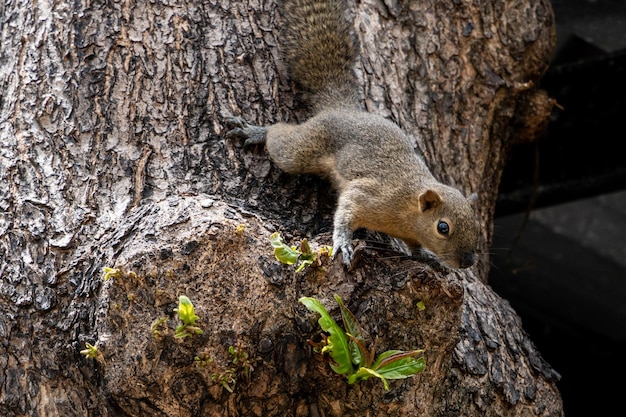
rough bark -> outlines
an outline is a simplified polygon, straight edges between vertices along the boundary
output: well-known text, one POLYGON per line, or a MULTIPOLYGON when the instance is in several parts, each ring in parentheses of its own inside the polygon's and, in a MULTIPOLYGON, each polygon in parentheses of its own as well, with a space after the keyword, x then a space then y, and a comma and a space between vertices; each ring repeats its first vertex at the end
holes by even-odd
POLYGON ((548 0, 422 1, 361 1, 350 5, 363 52, 357 69, 367 110, 389 116, 411 135, 437 177, 467 192, 479 192, 483 235, 481 263, 472 270, 445 274, 361 240, 356 269, 348 272, 336 261, 298 273, 274 259, 267 237, 279 229, 290 244, 306 236, 315 247, 328 243, 335 195, 320 178, 287 176, 273 166, 261 149, 250 151, 223 139, 223 116, 234 113, 259 124, 303 120, 306 113, 280 59, 280 10, 273 1, 223 1, 159 3, 3 2, 0 7, 0 414, 8 416, 207 415, 309 416, 374 415, 561 416, 562 406, 554 372, 526 336, 514 311, 485 284, 494 207, 500 175, 515 136, 531 137, 549 114, 550 103, 534 86, 548 65, 554 41, 553 15, 548 0), (375 379, 348 386, 305 341, 320 332, 314 317, 297 301, 300 296, 316 296, 330 309, 334 293, 341 295, 377 343, 377 350, 424 348, 428 367, 420 375, 392 383, 388 392, 375 379), (194 301, 204 334, 181 340, 173 338, 177 297, 184 293, 194 301), (232 366, 227 348, 232 345, 246 350, 254 367, 250 380, 237 373, 232 394, 210 377, 232 366), (119 267, 122 276, 103 281, 103 267, 119 267), (86 342, 98 346, 96 359, 79 354, 86 342), (204 354, 214 361, 203 369, 194 358, 204 354), (151 331, 152 322, 167 316, 158 334, 151 331), (423 312, 414 306, 419 299, 427 305, 423 312), (543 112, 523 118, 534 107, 543 112))

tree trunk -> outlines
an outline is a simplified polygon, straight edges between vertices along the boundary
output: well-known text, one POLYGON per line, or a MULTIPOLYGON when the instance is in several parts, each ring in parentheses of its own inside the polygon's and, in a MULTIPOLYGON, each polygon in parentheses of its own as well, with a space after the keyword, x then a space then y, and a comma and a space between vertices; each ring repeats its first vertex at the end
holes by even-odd
POLYGON ((325 181, 314 177, 285 175, 272 165, 262 149, 243 149, 241 142, 224 140, 223 116, 233 113, 257 124, 304 121, 306 112, 280 58, 280 6, 271 1, 145 2, 5 2, 0 5, 0 261, 0 414, 6 416, 202 416, 449 416, 562 416, 562 404, 555 382, 558 377, 533 346, 514 311, 486 285, 494 207, 501 173, 514 140, 535 137, 549 115, 551 102, 535 85, 548 65, 554 42, 554 23, 549 0, 459 2, 430 0, 408 2, 363 0, 349 3, 362 49, 357 71, 367 111, 388 115, 410 135, 437 178, 468 193, 477 191, 483 234, 481 262, 475 268, 446 274, 361 238, 353 271, 327 259, 300 272, 275 260, 268 236, 278 229, 290 246, 307 237, 314 249, 329 244, 335 196, 325 181), (426 371, 391 383, 389 392, 377 378, 348 385, 307 342, 321 333, 315 316, 297 301, 302 296, 316 297, 339 319, 333 295, 339 293, 375 342, 377 354, 390 349, 425 349, 426 371), (193 303, 203 334, 180 339, 173 336, 180 319, 174 312, 180 295, 187 295, 193 303), (93 358, 81 353, 88 343, 96 347, 93 358), (103 267, 118 268, 105 281, 103 267), (244 351, 252 368, 241 365, 244 351))

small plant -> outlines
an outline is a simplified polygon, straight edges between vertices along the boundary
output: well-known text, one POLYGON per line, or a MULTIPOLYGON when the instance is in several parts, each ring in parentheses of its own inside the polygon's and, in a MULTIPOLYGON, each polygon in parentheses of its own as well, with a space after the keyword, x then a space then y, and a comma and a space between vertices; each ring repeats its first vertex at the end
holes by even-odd
POLYGON ((195 362, 196 362, 197 366, 203 369, 213 362, 213 359, 207 354, 209 353, 202 353, 194 358, 195 362))
POLYGON ((229 346, 228 352, 233 356, 232 362, 238 369, 236 370, 241 370, 249 382, 251 374, 254 369, 247 353, 241 345, 237 345, 235 346, 229 346))
POLYGON ((373 348, 369 350, 365 347, 365 338, 363 330, 353 314, 346 308, 339 296, 335 294, 335 298, 340 308, 345 331, 335 322, 321 303, 316 299, 308 297, 303 297, 298 300, 310 310, 321 314, 318 322, 324 332, 329 335, 322 334, 322 340, 318 342, 309 341, 316 352, 329 355, 331 360, 330 365, 335 372, 346 376, 350 384, 373 377, 381 378, 385 389, 389 391, 388 379, 402 379, 421 372, 425 369, 425 360, 422 355, 423 350, 402 351, 398 350, 390 350, 382 353, 375 358, 375 353, 373 348))
POLYGON ((181 295, 179 298, 179 306, 173 310, 178 313, 180 320, 184 323, 176 327, 175 332, 175 337, 180 339, 190 336, 202 334, 204 332, 198 327, 194 325, 199 318, 195 313, 194 307, 190 300, 187 296, 181 295))
POLYGON ((165 328, 165 324, 169 318, 166 316, 160 318, 153 321, 150 328, 152 336, 156 339, 160 339, 163 335, 163 332, 165 328))
POLYGON ((106 281, 111 278, 120 278, 122 274, 120 269, 107 267, 104 267, 103 270, 104 271, 104 275, 103 280, 106 281))
MULTIPOLYGON (((312 251, 306 239, 302 239, 298 250, 295 246, 288 246, 282 241, 282 237, 279 232, 275 232, 270 237, 271 244, 274 248, 274 254, 277 260, 288 265, 298 265, 296 271, 299 272, 319 259, 317 254, 312 251)), ((332 247, 324 246, 319 251, 319 256, 326 256, 330 257, 332 254, 332 247)))
POLYGON ((80 354, 85 355, 86 358, 96 358, 98 354, 98 348, 94 346, 87 342, 84 344, 86 345, 86 349, 80 351, 80 354))
POLYGON ((219 384, 232 394, 239 375, 243 374, 247 381, 250 381, 251 374, 254 370, 253 363, 244 347, 239 344, 233 346, 229 346, 228 351, 232 357, 231 362, 233 366, 228 367, 224 369, 216 365, 215 361, 210 356, 208 352, 202 353, 194 358, 198 367, 204 369, 211 365, 214 371, 211 375, 211 380, 219 384))
POLYGON ((118 268, 103 267, 104 277, 103 275, 103 280, 106 281, 110 279, 111 278, 122 278, 125 276, 128 278, 136 279, 138 277, 136 273, 132 271, 125 272, 118 268))
POLYGON ((240 236, 242 236, 245 232, 246 228, 245 224, 239 224, 236 228, 235 233, 240 236))
POLYGON ((231 385, 235 385, 236 381, 235 374, 235 370, 230 368, 218 373, 213 373, 211 376, 212 381, 219 383, 225 389, 229 392, 233 394, 233 389, 231 385))

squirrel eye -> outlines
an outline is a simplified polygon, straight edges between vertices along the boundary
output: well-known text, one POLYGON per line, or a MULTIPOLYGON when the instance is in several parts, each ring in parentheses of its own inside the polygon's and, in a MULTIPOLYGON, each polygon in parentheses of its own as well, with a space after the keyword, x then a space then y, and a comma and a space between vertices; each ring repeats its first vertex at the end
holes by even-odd
POLYGON ((437 232, 443 235, 448 235, 450 228, 447 222, 440 220, 437 225, 437 232))

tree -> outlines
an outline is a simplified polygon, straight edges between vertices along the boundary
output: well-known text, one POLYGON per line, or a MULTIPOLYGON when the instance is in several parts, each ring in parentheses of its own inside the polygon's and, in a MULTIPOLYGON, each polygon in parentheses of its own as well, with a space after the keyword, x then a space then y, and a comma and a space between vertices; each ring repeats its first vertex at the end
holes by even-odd
POLYGON ((562 403, 555 382, 559 375, 540 357, 512 308, 486 285, 494 207, 500 176, 513 142, 539 134, 553 103, 536 86, 549 62, 554 42, 554 21, 548 0, 461 2, 457 1, 379 2, 368 0, 350 4, 363 51, 357 70, 367 110, 389 116, 416 140, 416 145, 439 180, 479 194, 479 212, 484 231, 480 265, 470 271, 444 273, 361 237, 356 268, 347 272, 337 260, 299 272, 274 260, 268 238, 277 229, 291 246, 306 237, 315 249, 329 243, 334 196, 321 178, 288 176, 273 167, 261 149, 245 150, 240 142, 224 140, 224 116, 233 112, 257 124, 304 120, 306 113, 280 59, 280 9, 274 2, 234 1, 189 2, 2 3, 1 9, 0 113, 0 413, 7 416, 208 415, 487 415, 562 416, 562 403), (376 350, 425 348, 426 370, 417 376, 391 383, 389 392, 375 379, 348 386, 305 341, 320 333, 313 314, 297 301, 302 296, 318 297, 336 317, 333 294, 339 294, 376 342, 376 350), (177 339, 172 328, 181 323, 173 311, 181 294, 192 300, 203 334, 177 339), (104 280, 103 268, 116 268, 104 280))

